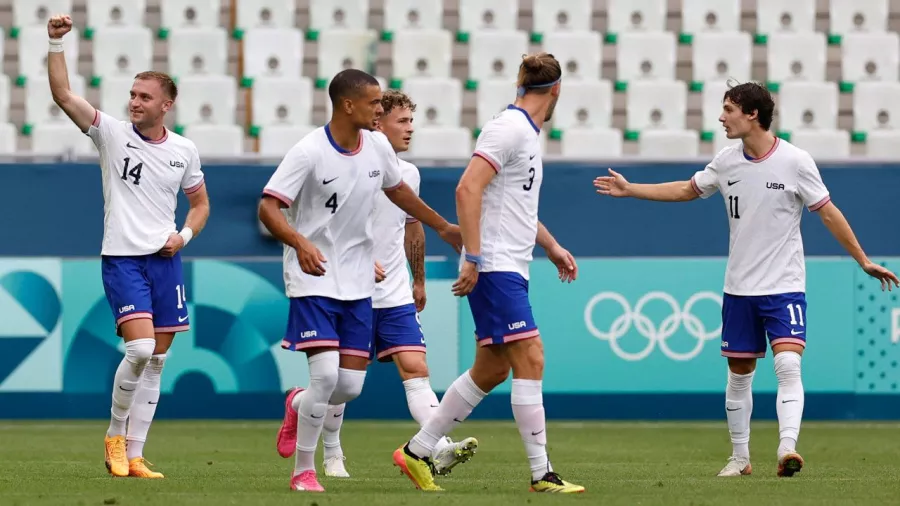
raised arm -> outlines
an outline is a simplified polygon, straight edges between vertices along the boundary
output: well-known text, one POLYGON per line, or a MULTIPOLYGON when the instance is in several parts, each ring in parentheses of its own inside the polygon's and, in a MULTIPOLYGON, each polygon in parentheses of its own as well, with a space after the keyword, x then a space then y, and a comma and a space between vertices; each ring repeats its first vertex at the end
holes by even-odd
POLYGON ((594 183, 597 193, 617 197, 630 197, 645 200, 672 202, 693 201, 701 195, 699 190, 695 185, 692 180, 671 182, 655 184, 640 184, 630 183, 620 174, 608 168, 610 175, 595 178, 594 183))
POLYGON ((97 116, 95 108, 85 99, 72 93, 69 83, 67 67, 63 51, 62 38, 72 29, 72 19, 68 16, 53 16, 48 23, 48 34, 50 38, 47 63, 49 84, 52 95, 54 101, 83 132, 87 132, 97 116))

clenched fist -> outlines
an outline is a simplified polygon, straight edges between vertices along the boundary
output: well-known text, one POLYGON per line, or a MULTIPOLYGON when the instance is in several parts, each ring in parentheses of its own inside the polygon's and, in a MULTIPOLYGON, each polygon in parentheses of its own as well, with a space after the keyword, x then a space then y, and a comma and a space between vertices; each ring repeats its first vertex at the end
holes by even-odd
POLYGON ((67 15, 57 15, 50 18, 48 22, 48 34, 51 39, 60 39, 72 29, 73 25, 71 17, 67 15))

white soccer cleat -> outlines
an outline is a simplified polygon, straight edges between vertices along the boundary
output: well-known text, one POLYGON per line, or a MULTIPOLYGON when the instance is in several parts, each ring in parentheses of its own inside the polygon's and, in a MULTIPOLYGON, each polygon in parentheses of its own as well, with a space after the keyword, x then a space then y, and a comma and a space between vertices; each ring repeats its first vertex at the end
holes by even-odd
POLYGON ((743 457, 731 456, 726 466, 718 473, 717 477, 736 477, 744 475, 750 475, 752 471, 752 467, 750 463, 749 459, 743 457))
POLYGON ((452 468, 471 459, 477 451, 478 443, 477 439, 470 437, 458 442, 451 442, 432 455, 432 461, 434 465, 434 471, 436 475, 446 475, 450 473, 452 468))
POLYGON ((340 478, 349 478, 350 476, 345 467, 344 462, 346 457, 342 456, 340 457, 331 457, 324 460, 324 472, 327 477, 340 478))

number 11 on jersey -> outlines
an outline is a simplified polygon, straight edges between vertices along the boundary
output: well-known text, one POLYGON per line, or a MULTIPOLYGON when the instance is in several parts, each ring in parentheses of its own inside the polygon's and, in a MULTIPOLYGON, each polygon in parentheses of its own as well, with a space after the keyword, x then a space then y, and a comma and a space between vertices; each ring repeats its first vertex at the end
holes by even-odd
POLYGON ((740 219, 739 202, 739 196, 728 196, 729 204, 729 213, 731 218, 736 219, 740 219))

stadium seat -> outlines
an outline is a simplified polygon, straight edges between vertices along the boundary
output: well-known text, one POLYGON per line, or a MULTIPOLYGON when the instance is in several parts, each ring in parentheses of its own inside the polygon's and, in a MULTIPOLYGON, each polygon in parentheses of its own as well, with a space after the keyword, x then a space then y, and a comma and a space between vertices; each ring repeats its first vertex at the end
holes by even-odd
POLYGON ((613 108, 612 98, 613 94, 612 84, 607 80, 592 81, 583 80, 579 81, 567 82, 563 85, 564 93, 561 93, 553 115, 553 127, 567 132, 569 129, 576 128, 604 129, 610 127, 613 108))
POLYGON ((87 0, 86 4, 87 14, 87 21, 86 26, 91 29, 126 26, 130 27, 143 26, 146 8, 146 0, 87 0))
POLYGON ((136 74, 152 67, 153 53, 153 37, 150 28, 140 27, 109 27, 97 29, 93 39, 93 69, 94 77, 102 78, 116 76, 124 77, 129 76, 133 78, 136 74))
POLYGON ((172 29, 168 41, 168 62, 170 75, 178 77, 194 75, 223 75, 227 74, 228 50, 228 37, 224 28, 216 27, 212 28, 190 28, 172 29))
POLYGON ((261 129, 259 136, 259 153, 261 156, 281 158, 298 142, 309 133, 318 128, 310 125, 267 125, 261 129))
POLYGON ((708 32, 701 32, 693 36, 693 55, 692 60, 693 80, 703 82, 714 80, 725 80, 733 78, 743 82, 749 81, 752 76, 752 42, 750 34, 745 32, 720 33, 708 32))
POLYGON ((841 44, 842 58, 841 66, 842 70, 842 80, 846 82, 875 81, 898 81, 898 67, 900 67, 900 36, 895 32, 883 33, 851 33, 843 36, 841 44))
MULTIPOLYGON (((46 26, 30 26, 21 29, 18 38, 18 71, 20 76, 30 79, 35 78, 46 80, 48 35, 46 26)), ((76 73, 78 69, 79 47, 79 34, 74 26, 72 30, 63 40, 63 45, 67 67, 70 73, 76 73)))
POLYGON ((709 131, 721 130, 722 126, 719 120, 723 110, 724 94, 728 89, 728 85, 727 81, 711 81, 704 83, 701 95, 702 109, 702 130, 709 131))
POLYGON ((528 35, 522 31, 509 31, 497 30, 493 31, 473 31, 469 37, 468 78, 476 82, 487 79, 502 78, 515 81, 522 59, 522 55, 528 53, 528 35))
POLYGON ((533 0, 533 18, 532 33, 547 35, 553 32, 587 32, 591 31, 592 9, 592 0, 570 0, 563 2, 556 0, 533 0))
POLYGON ((853 129, 856 131, 869 133, 874 131, 887 129, 900 130, 900 82, 861 82, 855 86, 853 96, 853 129))
MULTIPOLYGON (((129 120, 129 108, 130 94, 134 81, 133 76, 125 76, 123 77, 109 77, 103 80, 99 89, 99 101, 98 105, 100 110, 120 120, 129 120)), ((175 108, 177 110, 180 103, 180 98, 175 108)))
POLYGON ((4 122, 0 122, 0 154, 13 154, 17 152, 17 130, 14 124, 4 122))
POLYGON ((886 32, 888 28, 889 0, 829 0, 829 19, 830 33, 843 36, 852 33, 879 33, 886 32))
POLYGON ((377 48, 378 38, 375 30, 349 30, 339 29, 333 30, 329 29, 321 31, 318 40, 318 77, 329 81, 339 72, 348 68, 366 69, 375 63, 369 56, 373 54, 373 44, 377 48))
MULTIPOLYGON (((13 27, 22 29, 23 28, 36 26, 44 29, 45 39, 47 34, 47 24, 50 17, 57 14, 64 13, 71 13, 73 10, 73 0, 14 0, 12 5, 13 17, 13 27)), ((8 5, 9 2, 4 2, 8 5)), ((46 47, 43 48, 46 52, 46 47)))
POLYGON ((675 79, 675 69, 677 61, 677 44, 675 34, 670 32, 655 32, 651 33, 627 32, 618 36, 616 48, 616 54, 617 80, 627 82, 639 79, 661 79, 668 80, 675 79))
POLYGON ((208 158, 238 156, 244 153, 243 147, 244 137, 242 128, 237 125, 196 124, 185 129, 184 135, 195 143, 201 160, 208 158))
POLYGON ((78 127, 69 121, 56 123, 36 125, 31 134, 32 153, 46 155, 58 155, 68 153, 81 156, 96 155, 97 151, 90 137, 81 132, 78 127))
POLYGON ((756 34, 771 35, 777 33, 809 33, 815 31, 816 9, 816 0, 756 0, 756 34))
POLYGON ((459 127, 461 122, 463 88, 461 82, 454 78, 411 78, 403 81, 403 91, 408 94, 417 106, 414 116, 414 128, 434 126, 445 127, 459 127))
POLYGON ((268 78, 262 77, 255 80, 251 98, 252 120, 252 126, 265 127, 276 124, 288 126, 303 125, 310 125, 313 105, 313 85, 309 78, 304 77, 292 78, 268 78))
MULTIPOLYGON (((294 0, 236 0, 235 27, 242 30, 254 28, 280 28, 289 29, 295 27, 295 11, 296 5, 294 0)), ((327 2, 310 2, 310 16, 315 17, 316 11, 315 6, 325 4, 327 2)), ((365 15, 368 11, 364 11, 361 15, 365 15)), ((336 3, 332 1, 327 3, 336 3)))
POLYGON ((0 73, 0 124, 4 124, 8 122, 11 97, 11 85, 9 77, 5 74, 0 73))
POLYGON ((573 78, 580 79, 597 80, 601 78, 602 50, 601 34, 594 32, 574 32, 558 31, 548 33, 543 36, 543 50, 554 55, 561 65, 564 78, 568 80, 573 78))
POLYGON ((848 130, 799 130, 791 135, 791 143, 800 148, 807 151, 817 162, 844 159, 850 157, 850 138, 848 130))
POLYGON ((450 32, 442 30, 399 30, 394 34, 392 47, 393 77, 399 79, 403 79, 415 76, 424 77, 450 77, 452 58, 452 40, 450 32))
POLYGON ((696 34, 704 32, 727 33, 740 31, 741 4, 739 0, 682 0, 682 8, 681 12, 682 18, 681 33, 696 34))
POLYGON ((219 26, 220 15, 222 0, 167 0, 160 2, 161 24, 161 29, 169 29, 195 27, 205 27, 210 28, 219 26))
POLYGON ((401 30, 442 30, 443 10, 442 0, 384 0, 384 31, 393 32, 401 30))
MULTIPOLYGON (((25 124, 33 125, 57 122, 70 122, 65 113, 54 103, 47 79, 35 79, 29 81, 25 87, 25 124)), ((85 81, 83 77, 75 74, 69 74, 70 89, 78 96, 85 97, 85 81)))
POLYGON ((418 128, 414 134, 410 147, 407 158, 423 160, 422 159, 444 160, 448 159, 459 160, 468 159, 472 153, 472 132, 464 127, 438 127, 434 126, 418 128))
MULTIPOLYGON (((660 32, 666 30, 667 6, 667 0, 607 0, 607 6, 608 32, 615 34, 620 34, 633 31, 646 32, 660 32)), ((590 14, 588 10, 586 18, 590 24, 590 14)))
POLYGON ((179 104, 175 108, 176 123, 185 126, 200 124, 234 124, 237 99, 237 84, 233 76, 217 75, 206 76, 188 76, 180 78, 178 84, 179 92, 177 100, 179 104))
POLYGON ((900 131, 894 130, 881 130, 868 133, 866 141, 866 153, 868 157, 895 161, 900 160, 900 131))
MULTIPOLYGON (((310 17, 309 30, 350 30, 363 31, 368 28, 369 0, 333 0, 329 2, 309 2, 310 17)), ((292 7, 294 0, 286 0, 292 7)), ((278 0, 284 4, 285 0, 278 0)))
POLYGON ((459 10, 460 24, 459 31, 465 33, 488 30, 516 31, 519 9, 518 0, 459 0, 459 10))
POLYGON ((699 154, 699 137, 697 132, 693 130, 646 130, 641 132, 638 142, 639 155, 648 158, 661 158, 665 159, 680 158, 696 158, 699 154))
POLYGON ((791 132, 801 129, 832 129, 837 128, 839 90, 835 82, 789 82, 781 85, 776 103, 780 130, 791 132))
POLYGON ((304 52, 303 36, 298 29, 260 28, 247 30, 243 38, 243 77, 255 78, 259 76, 282 77, 300 77, 304 52))
MULTIPOLYGON (((507 79, 491 79, 480 82, 476 97, 476 104, 477 128, 480 128, 495 115, 505 109, 508 105, 514 103, 516 96, 516 89, 515 82, 507 79)), ((561 97, 566 95, 561 93, 561 97)))
POLYGON ((563 158, 583 160, 596 160, 608 158, 618 158, 622 156, 623 148, 622 132, 618 129, 602 128, 571 128, 564 132, 561 142, 561 154, 563 158))
POLYGON ((685 129, 687 103, 687 91, 686 84, 682 81, 648 81, 636 81, 630 84, 627 91, 626 106, 627 115, 626 120, 627 129, 642 131, 649 129, 681 130, 685 129))
POLYGON ((827 59, 825 35, 817 31, 816 33, 798 33, 794 34, 782 33, 773 34, 768 36, 767 60, 768 64, 768 80, 774 82, 781 82, 791 80, 824 81, 827 59))
POLYGON ((724 129, 721 127, 714 131, 713 138, 713 145, 714 153, 717 153, 726 147, 737 144, 742 143, 741 139, 728 139, 724 129))

